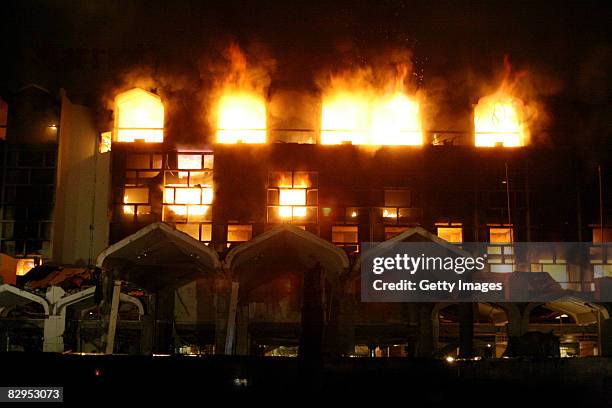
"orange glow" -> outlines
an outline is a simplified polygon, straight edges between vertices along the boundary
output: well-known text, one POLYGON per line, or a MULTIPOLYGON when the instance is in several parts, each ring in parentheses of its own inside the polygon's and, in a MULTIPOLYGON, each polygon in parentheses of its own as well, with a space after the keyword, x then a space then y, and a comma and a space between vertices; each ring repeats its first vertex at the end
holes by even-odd
POLYGON ((388 218, 397 218, 397 209, 393 208, 388 208, 390 209, 385 208, 384 210, 383 208, 383 217, 388 218))
POLYGON ((422 145, 423 141, 419 108, 419 104, 414 100, 410 99, 407 95, 401 93, 398 93, 388 98, 381 100, 373 106, 372 113, 371 138, 371 144, 382 145, 422 145))
POLYGON ((156 95, 138 88, 135 88, 118 95, 115 99, 115 140, 119 142, 133 142, 137 140, 141 140, 152 143, 163 143, 164 112, 164 107, 160 97, 156 95))
MULTIPOLYGON (((194 154, 178 154, 178 168, 188 170, 197 170, 202 169, 202 156, 194 154)), ((179 177, 181 176, 179 173, 179 177)))
POLYGON ((249 66, 247 57, 237 44, 230 44, 225 51, 228 66, 225 74, 219 86, 215 110, 216 142, 230 144, 240 143, 259 144, 266 143, 267 136, 266 132, 267 124, 265 96, 269 78, 265 74, 266 69, 256 63, 249 66))
POLYGON ((26 274, 33 268, 36 266, 35 260, 33 259, 29 259, 23 258, 25 259, 17 259, 16 270, 16 275, 18 276, 22 276, 26 274))
POLYGON ((462 227, 437 227, 437 235, 442 239, 448 242, 455 243, 459 243, 463 242, 462 227))
POLYGON ((206 214, 209 210, 209 206, 205 205, 170 205, 166 207, 172 212, 177 215, 185 216, 189 213, 190 216, 202 216, 206 214))
POLYGON ((492 243, 501 243, 499 244, 508 243, 513 243, 513 228, 509 227, 489 227, 489 233, 490 237, 489 241, 492 243))
POLYGON ((101 153, 105 153, 111 151, 112 141, 112 132, 105 132, 101 134, 99 149, 100 154, 101 153))
POLYGON ((221 96, 218 107, 217 118, 217 132, 216 137, 217 143, 247 143, 258 144, 266 142, 266 109, 264 99, 255 94, 244 91, 233 92, 229 91, 221 96))
POLYGON ((200 187, 184 188, 178 188, 166 187, 164 190, 164 203, 169 204, 212 204, 214 193, 212 187, 198 188, 200 187))
POLYGON ((395 78, 387 78, 382 85, 374 79, 374 75, 370 70, 348 73, 332 78, 331 83, 324 93, 322 109, 321 144, 338 144, 349 143, 357 145, 411 145, 418 146, 423 144, 420 106, 418 101, 405 93, 403 83, 407 73, 407 67, 399 65, 395 78))
POLYGON ((332 144, 340 144, 349 142, 356 145, 360 145, 367 144, 368 140, 369 118, 369 99, 367 95, 352 92, 340 92, 323 100, 322 114, 321 144, 329 145, 332 144))
POLYGON ((279 189, 279 203, 281 206, 302 205, 306 204, 306 189, 279 189))
POLYGON ((523 121, 523 115, 524 109, 522 101, 502 91, 498 92, 480 99, 475 109, 474 115, 475 133, 475 145, 481 147, 492 147, 497 145, 501 145, 505 147, 515 147, 524 146, 528 135, 526 126, 523 121))
POLYGON ((291 218, 292 216, 292 207, 290 206, 283 206, 279 207, 279 216, 283 218, 291 218))
POLYGON ((279 216, 282 218, 302 217, 306 217, 307 213, 307 208, 303 206, 280 206, 279 209, 279 216))
MULTIPOLYGON (((144 187, 126 187, 124 191, 123 204, 139 204, 148 203, 149 197, 149 192, 148 188, 144 187)), ((127 215, 135 215, 135 205, 123 205, 123 213, 127 215)))

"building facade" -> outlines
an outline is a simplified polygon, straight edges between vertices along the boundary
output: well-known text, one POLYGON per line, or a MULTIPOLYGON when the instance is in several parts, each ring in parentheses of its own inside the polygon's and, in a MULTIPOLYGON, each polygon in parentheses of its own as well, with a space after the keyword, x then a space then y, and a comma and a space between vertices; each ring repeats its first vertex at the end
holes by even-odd
MULTIPOLYGON (((80 267, 92 273, 84 285, 59 284, 39 287, 40 302, 4 302, 5 349, 25 349, 12 320, 27 321, 28 307, 40 308, 46 301, 63 321, 61 332, 47 332, 45 320, 55 312, 44 312, 34 325, 41 332, 33 347, 101 353, 108 344, 113 282, 123 282, 113 351, 123 353, 247 354, 292 356, 319 343, 324 354, 338 356, 376 356, 501 357, 512 338, 533 331, 553 331, 560 339, 562 356, 586 356, 612 352, 608 305, 600 301, 612 277, 610 252, 597 245, 609 241, 609 211, 602 203, 609 202, 601 181, 609 178, 609 152, 601 148, 540 145, 483 148, 464 143, 436 143, 437 135, 427 134, 423 146, 358 146, 350 144, 326 145, 318 143, 206 143, 183 146, 159 123, 122 125, 118 110, 112 138, 96 129, 91 110, 72 104, 64 94, 57 103, 57 136, 36 162, 37 150, 23 150, 26 144, 3 142, 3 252, 13 257, 80 267), (487 272, 500 277, 520 273, 544 275, 556 284, 560 295, 555 301, 524 303, 428 304, 361 303, 359 262, 362 243, 392 240, 446 242, 458 246, 467 242, 487 243, 489 258, 487 272), (516 260, 511 248, 515 242, 591 242, 594 249, 583 262, 573 262, 562 253, 534 255, 530 260, 516 260), (30 189, 41 187, 49 196, 19 193, 22 182, 30 189), (30 204, 54 210, 38 217, 30 204), (62 293, 54 298, 47 287, 62 286, 62 293), (28 205, 19 206, 21 196, 28 205)), ((20 297, 27 295, 5 287, 5 292, 20 297)), ((132 109, 133 99, 125 98, 125 109, 132 109)), ((317 130, 311 130, 310 140, 317 141, 317 130)))

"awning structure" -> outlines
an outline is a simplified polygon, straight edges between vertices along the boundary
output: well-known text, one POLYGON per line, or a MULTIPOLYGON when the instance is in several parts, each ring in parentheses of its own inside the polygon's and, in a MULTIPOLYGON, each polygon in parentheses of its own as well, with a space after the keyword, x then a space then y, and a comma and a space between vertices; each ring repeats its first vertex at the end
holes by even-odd
MULTIPOLYGON (((392 248, 395 244, 403 242, 431 242, 437 244, 442 248, 459 256, 467 257, 472 255, 471 254, 452 244, 442 239, 421 227, 411 227, 399 234, 371 248, 369 253, 373 256, 377 253, 381 253, 392 248)), ((361 266, 361 255, 355 263, 353 267, 353 273, 359 275, 361 266)))
POLYGON ((331 282, 336 282, 339 276, 347 271, 349 263, 346 253, 341 249, 313 234, 295 226, 289 225, 281 225, 257 236, 253 239, 230 250, 225 260, 227 268, 231 270, 234 275, 239 277, 251 273, 262 275, 279 268, 294 266, 298 268, 311 269, 319 263, 327 279, 331 282))
POLYGON ((583 325, 597 323, 600 318, 605 319, 609 318, 609 313, 605 307, 591 302, 584 301, 583 299, 571 296, 563 296, 556 300, 545 303, 543 306, 551 310, 567 314, 573 318, 577 325, 583 325))
POLYGON ((96 265, 100 268, 112 272, 115 278, 131 282, 148 290, 155 291, 164 288, 178 287, 189 281, 201 276, 219 271, 221 266, 217 253, 203 243, 180 231, 162 222, 158 222, 149 225, 107 248, 98 256, 96 265))
POLYGON ((0 285, 0 308, 18 306, 24 305, 33 302, 40 304, 42 307, 46 316, 48 316, 50 312, 48 303, 46 299, 33 293, 29 292, 7 284, 0 285))

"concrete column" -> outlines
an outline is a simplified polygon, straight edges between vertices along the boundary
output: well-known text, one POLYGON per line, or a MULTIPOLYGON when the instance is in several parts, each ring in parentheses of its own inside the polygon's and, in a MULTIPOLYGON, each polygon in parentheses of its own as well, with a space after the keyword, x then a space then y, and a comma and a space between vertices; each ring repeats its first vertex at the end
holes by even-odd
POLYGON ((240 355, 248 355, 250 351, 250 342, 248 330, 249 319, 248 312, 248 304, 240 304, 237 309, 236 324, 236 345, 235 354, 240 355))
POLYGON ((145 355, 149 355, 153 353, 154 335, 154 322, 150 315, 148 314, 142 317, 143 328, 142 329, 140 350, 141 354, 145 355))
POLYGON ((154 352, 159 353, 173 353, 173 330, 174 316, 175 290, 172 288, 161 290, 156 294, 155 327, 155 331, 154 352))
POLYGON ((55 352, 60 353, 64 351, 64 343, 63 338, 65 327, 65 314, 58 315, 52 315, 45 319, 44 324, 43 335, 44 339, 43 344, 43 352, 55 352))
POLYGON ((214 287, 215 295, 215 354, 225 354, 226 336, 228 320, 230 297, 231 280, 227 278, 224 277, 216 279, 214 287))
POLYGON ((421 357, 430 357, 435 353, 434 344, 433 318, 438 319, 437 314, 432 317, 432 312, 434 307, 434 303, 421 303, 417 305, 419 318, 418 325, 418 340, 416 350, 416 356, 421 357))
POLYGON ((331 315, 327 323, 326 327, 324 343, 325 349, 325 354, 330 357, 335 358, 345 355, 349 355, 354 353, 354 313, 355 307, 352 295, 348 293, 348 282, 341 280, 334 289, 334 292, 331 301, 331 315))
POLYGON ((474 353, 473 343, 474 333, 474 303, 460 303, 459 306, 459 357, 464 358, 472 357, 474 353))

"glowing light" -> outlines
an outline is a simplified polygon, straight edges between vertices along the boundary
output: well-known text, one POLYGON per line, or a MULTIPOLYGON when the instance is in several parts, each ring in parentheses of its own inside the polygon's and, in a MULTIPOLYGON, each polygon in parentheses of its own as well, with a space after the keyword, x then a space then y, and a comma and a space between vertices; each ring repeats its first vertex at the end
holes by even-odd
POLYGON ((280 205, 284 206, 289 205, 306 205, 306 189, 279 189, 279 201, 280 205))
POLYGON ((307 213, 307 208, 305 207, 293 207, 293 216, 296 217, 305 217, 307 213))
POLYGON ((476 106, 474 114, 475 136, 475 145, 481 147, 492 147, 499 145, 506 147, 514 147, 525 146, 528 133, 522 117, 524 109, 522 102, 518 99, 502 91, 498 91, 497 93, 481 98, 476 106))
POLYGON ((242 91, 234 92, 231 91, 223 94, 219 101, 217 115, 217 128, 216 139, 217 143, 242 143, 257 144, 266 143, 266 109, 264 99, 255 94, 242 91))
POLYGON ((383 212, 383 217, 388 218, 396 218, 397 216, 397 210, 395 209, 384 209, 383 212))
POLYGON ((447 363, 453 363, 455 360, 455 358, 451 356, 447 356, 445 359, 447 363))
POLYGON ((201 204, 201 188, 177 188, 175 192, 175 203, 180 204, 201 204))
POLYGON ((283 218, 291 218, 292 216, 292 207, 290 206, 283 206, 279 207, 279 216, 283 218))
POLYGON ((26 274, 37 265, 34 259, 28 258, 24 258, 22 259, 17 259, 16 270, 16 275, 18 276, 22 276, 26 274))
POLYGON ((178 168, 180 169, 193 170, 197 170, 202 169, 202 156, 194 154, 178 154, 178 168))
POLYGON ((329 145, 348 143, 356 145, 422 145, 423 141, 419 103, 402 92, 380 95, 371 90, 365 89, 361 91, 346 92, 342 91, 324 97, 322 111, 321 144, 329 145))
POLYGON ((373 106, 372 113, 371 138, 371 144, 380 145, 422 145, 423 141, 421 126, 419 107, 418 103, 402 93, 397 93, 390 98, 380 101, 373 106))
POLYGON ((351 213, 351 217, 353 218, 357 217, 357 213, 358 212, 354 211, 351 213))
POLYGON ((111 151, 112 141, 112 132, 105 132, 101 134, 99 149, 100 154, 101 153, 105 153, 111 151))
POLYGON ((369 98, 365 95, 356 93, 342 92, 324 100, 322 110, 322 120, 321 143, 326 145, 335 144, 340 144, 349 142, 356 145, 367 144, 368 139, 369 121, 369 98))
POLYGON ((115 140, 119 142, 133 142, 137 140, 143 140, 149 143, 163 143, 164 112, 164 107, 160 97, 138 88, 135 88, 118 95, 115 99, 115 140))

